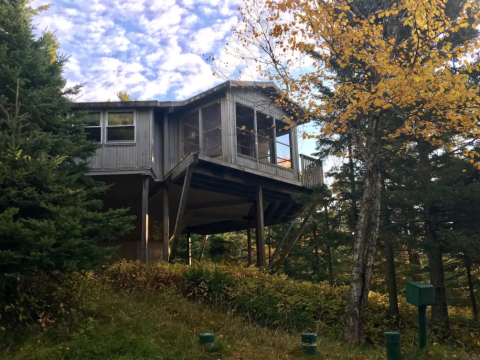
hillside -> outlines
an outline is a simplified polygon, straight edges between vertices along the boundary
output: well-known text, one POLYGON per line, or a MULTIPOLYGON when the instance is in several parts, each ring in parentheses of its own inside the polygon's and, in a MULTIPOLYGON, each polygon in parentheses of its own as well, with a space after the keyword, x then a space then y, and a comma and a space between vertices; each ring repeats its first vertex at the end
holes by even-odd
MULTIPOLYGON (((63 325, 29 337, 19 348, 11 347, 0 357, 5 360, 70 360, 74 359, 99 360, 156 359, 160 360, 205 359, 258 360, 289 359, 302 358, 300 343, 300 335, 296 333, 288 334, 280 330, 273 330, 250 324, 229 313, 216 312, 171 293, 134 295, 114 293, 101 289, 95 289, 96 306, 94 315, 87 318, 73 329, 66 329, 63 325), (215 332, 217 341, 215 348, 205 351, 198 343, 198 333, 215 332)), ((384 352, 382 348, 360 347, 350 347, 341 342, 319 336, 317 359, 384 359, 384 352)), ((453 352, 446 352, 441 346, 433 346, 435 358, 445 359, 454 357, 453 352)), ((419 359, 423 357, 415 352, 405 355, 404 359, 419 359)), ((424 358, 432 358, 429 354, 424 358)))

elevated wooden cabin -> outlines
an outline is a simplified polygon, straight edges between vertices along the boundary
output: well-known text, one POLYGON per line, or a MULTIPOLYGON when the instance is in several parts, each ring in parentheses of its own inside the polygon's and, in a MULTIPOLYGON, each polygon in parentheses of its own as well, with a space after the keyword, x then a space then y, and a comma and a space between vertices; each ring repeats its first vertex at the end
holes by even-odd
POLYGON ((91 176, 112 186, 104 198, 106 208, 129 207, 138 219, 135 232, 121 239, 119 257, 150 262, 167 261, 175 254, 177 237, 183 233, 210 234, 257 228, 257 265, 265 266, 264 239, 264 226, 288 222, 295 219, 302 207, 291 196, 310 193, 309 187, 323 182, 322 169, 313 167, 313 159, 298 154, 297 131, 285 118, 292 116, 274 104, 278 90, 273 83, 233 82, 228 81, 185 101, 148 101, 75 103, 75 111, 88 110, 86 130, 90 139, 100 142, 102 146, 91 160, 91 176), (163 226, 153 229, 154 222, 163 226))

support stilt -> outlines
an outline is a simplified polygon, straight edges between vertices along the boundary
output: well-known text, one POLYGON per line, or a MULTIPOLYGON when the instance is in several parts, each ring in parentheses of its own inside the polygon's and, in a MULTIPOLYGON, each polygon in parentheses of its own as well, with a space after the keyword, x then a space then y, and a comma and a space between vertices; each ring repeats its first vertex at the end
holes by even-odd
POLYGON ((170 235, 169 220, 169 198, 168 189, 164 187, 163 192, 163 259, 164 263, 169 261, 170 249, 169 239, 170 235))
POLYGON ((188 194, 193 173, 193 167, 188 167, 186 171, 185 176, 181 197, 176 220, 174 233, 170 240, 172 242, 171 253, 169 259, 170 263, 174 260, 177 252, 178 244, 178 238, 181 232, 187 202, 188 194))
POLYGON ((143 176, 142 183, 142 219, 141 242, 141 259, 142 263, 148 263, 148 212, 149 190, 149 176, 143 176))
POLYGON ((201 261, 202 260, 205 248, 207 239, 207 235, 204 235, 203 243, 201 249, 199 257, 199 261, 201 261))
POLYGON ((189 233, 187 233, 187 245, 188 249, 187 253, 188 255, 188 259, 187 264, 190 265, 192 264, 192 255, 191 248, 192 244, 191 239, 191 234, 189 233))
POLYGON ((258 187, 257 191, 256 204, 256 234, 257 256, 257 267, 266 267, 265 248, 264 218, 263 203, 263 192, 262 187, 258 187))

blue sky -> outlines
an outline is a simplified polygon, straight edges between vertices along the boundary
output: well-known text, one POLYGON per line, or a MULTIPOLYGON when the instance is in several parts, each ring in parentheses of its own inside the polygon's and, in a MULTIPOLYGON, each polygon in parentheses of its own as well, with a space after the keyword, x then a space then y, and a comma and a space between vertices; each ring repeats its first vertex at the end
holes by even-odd
MULTIPOLYGON (((70 85, 81 83, 86 85, 78 101, 99 101, 116 100, 116 94, 121 91, 127 91, 132 97, 141 100, 177 100, 186 99, 226 80, 214 77, 212 68, 205 60, 207 55, 214 54, 216 58, 222 58, 231 28, 237 24, 237 8, 243 4, 242 0, 79 0, 36 0, 31 3, 35 7, 50 2, 52 8, 33 19, 39 31, 47 29, 55 32, 61 47, 60 51, 70 56, 70 61, 64 75, 70 85)), ((300 153, 311 154, 314 150, 315 140, 304 140, 299 138, 300 153)))

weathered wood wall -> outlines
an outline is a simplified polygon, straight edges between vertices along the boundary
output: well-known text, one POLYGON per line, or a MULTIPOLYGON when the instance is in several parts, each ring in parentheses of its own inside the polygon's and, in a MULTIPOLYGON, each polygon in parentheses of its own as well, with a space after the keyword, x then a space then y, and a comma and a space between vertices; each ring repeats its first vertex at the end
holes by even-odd
POLYGON ((105 144, 98 150, 96 155, 91 159, 90 164, 93 172, 105 171, 112 172, 116 172, 138 170, 148 170, 152 168, 153 142, 153 134, 152 130, 153 118, 153 109, 136 109, 135 139, 134 143, 110 143, 105 144))

